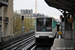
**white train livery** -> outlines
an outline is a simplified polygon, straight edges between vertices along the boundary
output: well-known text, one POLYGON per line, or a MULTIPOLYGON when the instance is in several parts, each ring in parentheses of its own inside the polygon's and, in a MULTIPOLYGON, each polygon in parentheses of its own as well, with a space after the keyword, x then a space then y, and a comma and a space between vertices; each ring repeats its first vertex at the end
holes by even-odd
POLYGON ((36 45, 47 45, 52 46, 55 38, 56 36, 57 28, 57 24, 56 20, 52 17, 37 17, 35 20, 35 33, 36 41, 36 45))

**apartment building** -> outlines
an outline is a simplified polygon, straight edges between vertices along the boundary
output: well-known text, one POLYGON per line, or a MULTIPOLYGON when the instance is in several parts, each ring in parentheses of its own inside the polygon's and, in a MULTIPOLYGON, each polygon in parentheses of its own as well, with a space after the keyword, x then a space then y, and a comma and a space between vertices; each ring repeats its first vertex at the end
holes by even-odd
POLYGON ((13 36, 13 0, 0 0, 0 39, 4 37, 11 36, 13 36))

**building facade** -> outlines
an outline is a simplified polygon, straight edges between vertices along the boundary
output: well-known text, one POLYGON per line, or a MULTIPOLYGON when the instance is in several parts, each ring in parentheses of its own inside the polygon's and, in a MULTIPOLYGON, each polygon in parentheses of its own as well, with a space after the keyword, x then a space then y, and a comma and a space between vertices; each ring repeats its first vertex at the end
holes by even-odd
POLYGON ((25 17, 33 17, 31 18, 40 17, 47 17, 49 16, 39 13, 36 14, 35 12, 34 14, 32 9, 28 10, 29 9, 21 9, 21 17, 23 15, 25 17))
POLYGON ((4 37, 11 36, 13 36, 13 0, 0 0, 0 39, 4 37))
POLYGON ((39 13, 35 14, 37 13, 35 13, 34 12, 33 17, 47 17, 49 16, 39 13))
POLYGON ((32 17, 33 15, 33 10, 31 8, 30 10, 26 9, 24 10, 23 8, 21 11, 21 16, 28 17, 32 17))

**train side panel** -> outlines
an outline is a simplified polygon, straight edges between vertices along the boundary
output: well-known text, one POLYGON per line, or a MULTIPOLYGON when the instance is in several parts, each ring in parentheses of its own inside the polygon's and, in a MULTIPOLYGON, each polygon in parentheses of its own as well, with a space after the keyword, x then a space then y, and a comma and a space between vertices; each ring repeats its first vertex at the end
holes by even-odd
POLYGON ((57 23, 53 18, 53 23, 52 21, 53 25, 53 31, 52 31, 54 38, 56 36, 57 30, 57 23))

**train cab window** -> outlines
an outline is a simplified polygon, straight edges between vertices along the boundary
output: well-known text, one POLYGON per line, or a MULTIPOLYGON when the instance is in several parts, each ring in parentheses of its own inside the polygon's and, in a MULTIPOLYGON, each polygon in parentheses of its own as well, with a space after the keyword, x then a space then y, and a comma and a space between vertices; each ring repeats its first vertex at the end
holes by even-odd
POLYGON ((36 31, 43 32, 41 31, 45 32, 49 32, 52 31, 52 18, 37 18, 36 21, 36 31))
POLYGON ((44 19, 40 18, 38 19, 37 20, 37 27, 39 27, 43 26, 43 20, 44 19))
POLYGON ((36 31, 42 31, 43 22, 43 18, 37 18, 36 21, 36 31))
POLYGON ((47 18, 46 21, 46 31, 52 31, 52 19, 51 18, 47 18))
POLYGON ((49 17, 46 21, 46 27, 52 27, 52 19, 50 18, 49 17))

